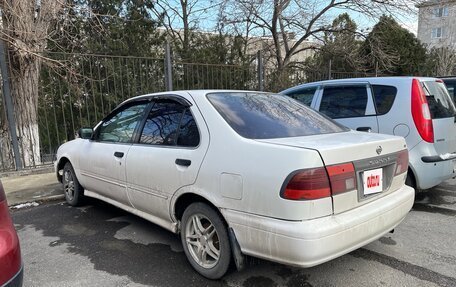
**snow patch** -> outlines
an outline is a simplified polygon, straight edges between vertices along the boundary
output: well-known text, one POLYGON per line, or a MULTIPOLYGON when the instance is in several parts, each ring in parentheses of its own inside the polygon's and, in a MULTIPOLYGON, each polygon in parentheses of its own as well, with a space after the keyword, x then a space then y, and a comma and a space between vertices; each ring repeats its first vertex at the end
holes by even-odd
POLYGON ((28 203, 19 204, 11 207, 11 209, 18 209, 30 207, 34 207, 39 206, 39 203, 35 202, 26 202, 28 203))

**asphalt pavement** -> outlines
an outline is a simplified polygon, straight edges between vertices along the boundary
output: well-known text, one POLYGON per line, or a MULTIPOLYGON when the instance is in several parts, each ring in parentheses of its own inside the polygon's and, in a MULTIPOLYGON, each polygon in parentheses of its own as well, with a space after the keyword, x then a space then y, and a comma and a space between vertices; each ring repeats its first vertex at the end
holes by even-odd
POLYGON ((449 181, 433 189, 419 194, 413 209, 395 231, 364 247, 344 256, 312 268, 302 269, 251 258, 248 267, 239 273, 233 268, 222 280, 216 281, 207 280, 199 275, 190 267, 182 250, 179 237, 151 223, 98 200, 89 200, 85 206, 76 208, 69 206, 61 200, 62 191, 53 174, 44 174, 35 176, 2 178, 10 204, 13 197, 16 203, 10 208, 20 238, 25 269, 24 286, 247 286, 444 286, 456 286, 456 184, 456 180, 449 181), (28 205, 23 202, 34 202, 28 205))

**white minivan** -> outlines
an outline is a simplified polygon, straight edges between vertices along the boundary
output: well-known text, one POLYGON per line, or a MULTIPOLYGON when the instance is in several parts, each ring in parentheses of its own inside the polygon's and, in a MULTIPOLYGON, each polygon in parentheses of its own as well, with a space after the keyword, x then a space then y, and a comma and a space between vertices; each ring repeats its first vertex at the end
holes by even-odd
POLYGON ((450 178, 455 176, 456 146, 456 126, 455 122, 456 108, 442 80, 434 78, 420 77, 377 77, 373 78, 362 78, 331 80, 304 84, 280 92, 296 99, 342 124, 354 130, 397 135, 405 138, 408 146, 410 162, 407 183, 419 190, 431 188, 450 178))

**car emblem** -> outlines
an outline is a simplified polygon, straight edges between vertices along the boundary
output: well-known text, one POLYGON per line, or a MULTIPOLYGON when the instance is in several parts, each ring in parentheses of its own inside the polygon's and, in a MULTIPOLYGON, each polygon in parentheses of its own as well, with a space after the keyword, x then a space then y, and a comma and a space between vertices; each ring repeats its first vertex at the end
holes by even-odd
POLYGON ((380 155, 382 151, 382 147, 380 146, 378 146, 376 150, 377 154, 380 155))

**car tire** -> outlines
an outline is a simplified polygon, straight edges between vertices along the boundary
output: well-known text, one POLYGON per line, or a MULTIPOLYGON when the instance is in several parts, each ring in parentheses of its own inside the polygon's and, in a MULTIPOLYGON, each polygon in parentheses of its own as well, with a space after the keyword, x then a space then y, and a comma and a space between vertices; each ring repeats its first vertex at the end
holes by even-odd
POLYGON ((213 279, 219 279, 226 273, 229 268, 231 260, 231 249, 226 225, 220 215, 212 208, 204 203, 198 202, 190 205, 185 209, 181 223, 181 239, 184 251, 190 263, 195 270, 206 278, 213 279))
POLYGON ((407 175, 405 183, 406 185, 411 187, 415 189, 415 193, 416 192, 418 191, 416 186, 416 182, 413 173, 412 175, 412 171, 409 169, 407 175))
POLYGON ((80 184, 77 178, 71 163, 67 162, 64 167, 63 172, 62 180, 63 188, 65 199, 68 204, 72 206, 78 206, 82 204, 84 200, 84 189, 80 184))

